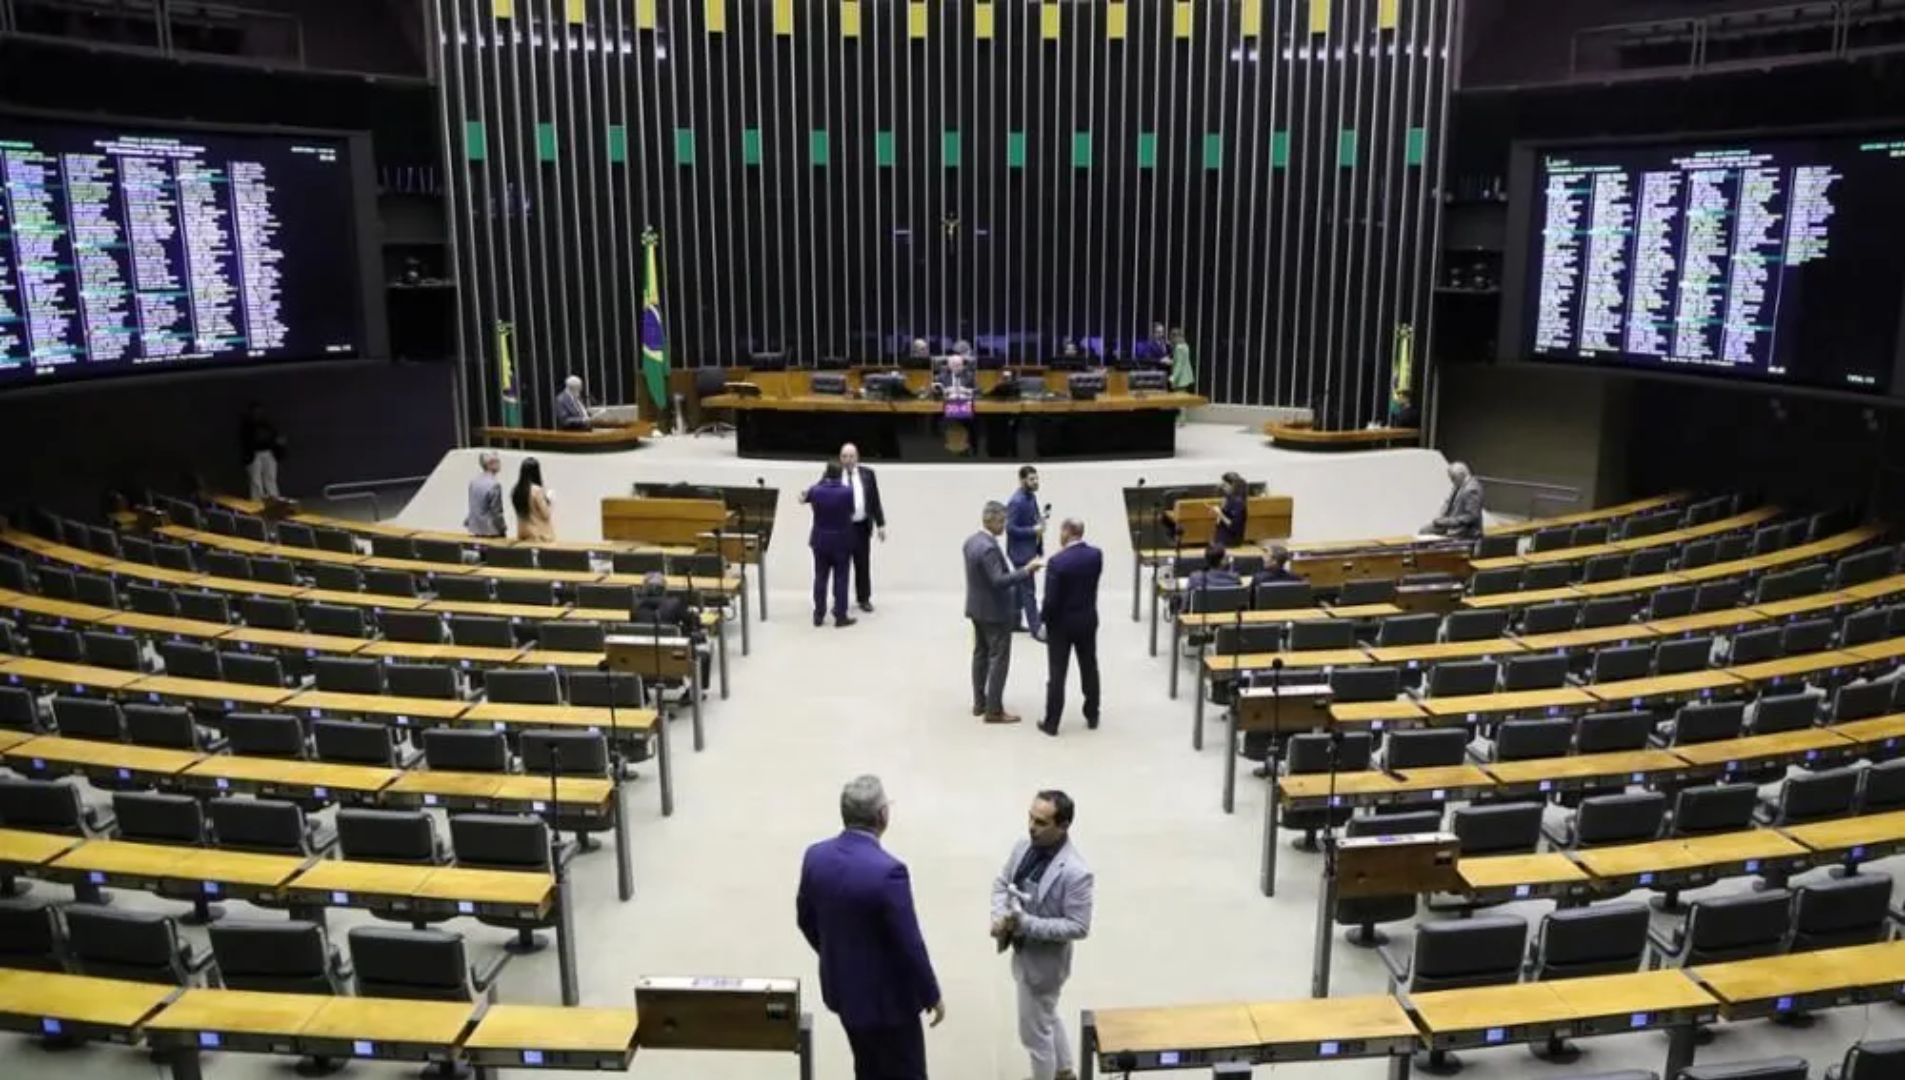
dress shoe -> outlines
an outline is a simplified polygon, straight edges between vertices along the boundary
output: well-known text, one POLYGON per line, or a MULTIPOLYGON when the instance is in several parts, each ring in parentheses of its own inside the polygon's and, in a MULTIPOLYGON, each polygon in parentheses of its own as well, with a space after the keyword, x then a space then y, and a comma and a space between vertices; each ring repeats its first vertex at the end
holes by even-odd
POLYGON ((975 717, 980 717, 984 715, 986 711, 985 706, 976 704, 972 710, 972 715, 975 717))
POLYGON ((858 606, 861 611, 865 613, 872 613, 874 610, 873 605, 868 601, 863 600, 858 602, 858 606))
POLYGON ((984 721, 989 724, 1013 724, 1020 723, 1022 718, 1016 714, 1000 711, 987 711, 983 717, 984 721))
POLYGON ((1097 730, 1100 723, 1100 718, 1098 714, 1091 714, 1086 716, 1087 725, 1089 730, 1097 730))
POLYGON ((842 616, 836 618, 834 622, 835 628, 844 628, 855 624, 857 620, 852 618, 842 616))
POLYGON ((1037 730, 1043 734, 1052 737, 1057 737, 1059 731, 1057 722, 1051 724, 1043 721, 1041 724, 1037 725, 1037 730))
POLYGON ((824 615, 820 614, 814 614, 812 620, 813 624, 816 628, 822 626, 824 622, 824 615))

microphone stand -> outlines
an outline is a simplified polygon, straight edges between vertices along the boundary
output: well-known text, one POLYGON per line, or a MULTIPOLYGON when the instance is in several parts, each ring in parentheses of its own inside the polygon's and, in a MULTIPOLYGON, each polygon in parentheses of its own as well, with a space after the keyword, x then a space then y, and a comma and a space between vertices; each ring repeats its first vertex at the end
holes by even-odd
POLYGON ((1279 705, 1277 693, 1282 666, 1281 658, 1277 655, 1271 662, 1270 667, 1275 693, 1265 752, 1266 787, 1265 816, 1262 825, 1262 890, 1264 895, 1272 897, 1274 889, 1279 808, 1279 726, 1277 719, 1279 705))
MULTIPOLYGON (((757 526, 752 531, 754 536, 756 573, 760 604, 759 619, 764 622, 768 616, 767 606, 766 549, 770 539, 770 529, 764 533, 757 526)), ((765 481, 763 476, 755 476, 755 485, 763 494, 764 504, 765 481)))
POLYGON ((558 746, 549 743, 548 764, 550 795, 548 812, 550 859, 555 891, 557 949, 559 957, 563 1005, 576 1005, 579 999, 571 898, 559 821, 558 777, 559 773, 558 746))
MULTIPOLYGON (((613 790, 618 896, 623 901, 630 899, 632 892, 632 877, 624 787, 626 764, 622 756, 618 730, 618 706, 614 690, 613 671, 609 660, 603 658, 600 664, 608 704, 609 724, 608 744, 610 772, 613 790)), ((590 850, 587 834, 583 831, 580 835, 581 850, 590 850)))
POLYGON ((1333 835, 1333 812, 1338 797, 1336 789, 1340 746, 1344 733, 1330 721, 1328 735, 1327 806, 1323 842, 1323 870, 1316 917, 1314 959, 1311 995, 1316 998, 1328 997, 1330 977, 1330 955, 1337 877, 1337 844, 1333 835))
POLYGON ((1136 480, 1134 500, 1127 507, 1129 522, 1135 553, 1136 565, 1133 575, 1133 592, 1132 617, 1135 622, 1140 621, 1140 581, 1139 574, 1140 564, 1144 562, 1151 568, 1151 562, 1145 559, 1146 533, 1141 517, 1141 511, 1144 505, 1144 488, 1146 481, 1143 476, 1136 480))

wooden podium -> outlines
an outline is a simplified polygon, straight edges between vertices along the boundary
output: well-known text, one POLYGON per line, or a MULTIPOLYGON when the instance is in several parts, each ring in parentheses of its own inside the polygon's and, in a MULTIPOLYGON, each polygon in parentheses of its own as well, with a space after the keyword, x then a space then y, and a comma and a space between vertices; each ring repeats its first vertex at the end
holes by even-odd
POLYGON ((664 545, 696 546, 726 526, 728 513, 725 504, 715 499, 608 497, 602 500, 602 534, 604 539, 634 541, 664 545))
POLYGON ((1383 896, 1401 896, 1458 889, 1459 838, 1449 833, 1420 833, 1414 834, 1342 838, 1336 841, 1337 851, 1335 888, 1337 899, 1383 896))
POLYGON ((791 978, 645 977, 635 987, 638 1044, 645 1048, 663 1049, 765 1051, 797 1054, 801 1080, 812 1080, 812 1018, 801 1009, 799 980, 791 978))
MULTIPOLYGON (((1244 542, 1255 543, 1270 540, 1284 540, 1290 537, 1293 518, 1293 501, 1290 496, 1278 495, 1251 496, 1248 500, 1244 542)), ((1221 498, 1180 499, 1174 504, 1171 520, 1180 538, 1180 546, 1202 546, 1210 540, 1217 522, 1214 511, 1223 504, 1221 498)))

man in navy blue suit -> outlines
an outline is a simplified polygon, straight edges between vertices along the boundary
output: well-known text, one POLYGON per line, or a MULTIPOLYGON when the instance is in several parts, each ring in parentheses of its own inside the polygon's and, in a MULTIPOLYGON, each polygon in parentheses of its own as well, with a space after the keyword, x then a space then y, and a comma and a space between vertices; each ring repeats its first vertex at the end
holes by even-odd
POLYGON ((1045 716, 1039 730, 1050 736, 1056 735, 1064 704, 1064 682, 1070 653, 1078 661, 1083 699, 1083 713, 1090 729, 1098 729, 1100 706, 1100 685, 1097 655, 1097 595, 1104 557, 1099 549, 1084 542, 1084 523, 1070 517, 1060 526, 1060 549, 1047 564, 1042 618, 1047 634, 1049 671, 1046 694, 1045 716))
MULTIPOLYGON (((1044 545, 1045 519, 1043 509, 1038 500, 1039 480, 1037 469, 1029 464, 1021 467, 1018 474, 1020 487, 1007 501, 1006 547, 1008 559, 1015 565, 1024 565, 1041 555, 1044 545)), ((1039 615, 1034 578, 1026 576, 1016 586, 1017 614, 1025 619, 1025 631, 1039 641, 1047 640, 1039 615)))
POLYGON ((946 1015, 940 992, 917 921, 907 868, 879 845, 890 818, 888 802, 878 777, 863 774, 844 786, 841 796, 842 834, 811 845, 804 856, 797 897, 797 925, 819 958, 820 989, 825 1006, 839 1016, 853 1053, 855 1080, 926 1080, 925 1042, 918 1013, 931 1013, 930 1027, 939 1025, 946 1015))
POLYGON ((813 516, 810 543, 814 557, 813 598, 813 625, 823 625, 829 576, 832 584, 834 624, 836 628, 850 626, 857 620, 848 617, 848 576, 854 542, 853 518, 856 500, 852 489, 842 483, 842 471, 837 461, 828 464, 822 479, 802 493, 801 499, 812 506, 813 516))

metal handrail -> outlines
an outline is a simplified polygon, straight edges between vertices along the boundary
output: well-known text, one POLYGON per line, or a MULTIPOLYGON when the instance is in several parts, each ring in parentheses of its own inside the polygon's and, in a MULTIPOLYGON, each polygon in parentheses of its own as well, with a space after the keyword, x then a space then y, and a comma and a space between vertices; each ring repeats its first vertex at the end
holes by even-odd
POLYGON ((423 484, 429 477, 425 475, 333 483, 322 487, 322 498, 331 501, 345 501, 353 499, 367 499, 371 503, 373 512, 372 520, 377 522, 383 518, 381 502, 377 493, 377 489, 423 484))
POLYGON ((1544 502, 1571 506, 1577 504, 1582 496, 1582 489, 1567 485, 1497 477, 1475 474, 1484 486, 1495 485, 1518 489, 1527 492, 1527 511, 1524 517, 1530 519, 1541 517, 1540 504, 1544 502))

